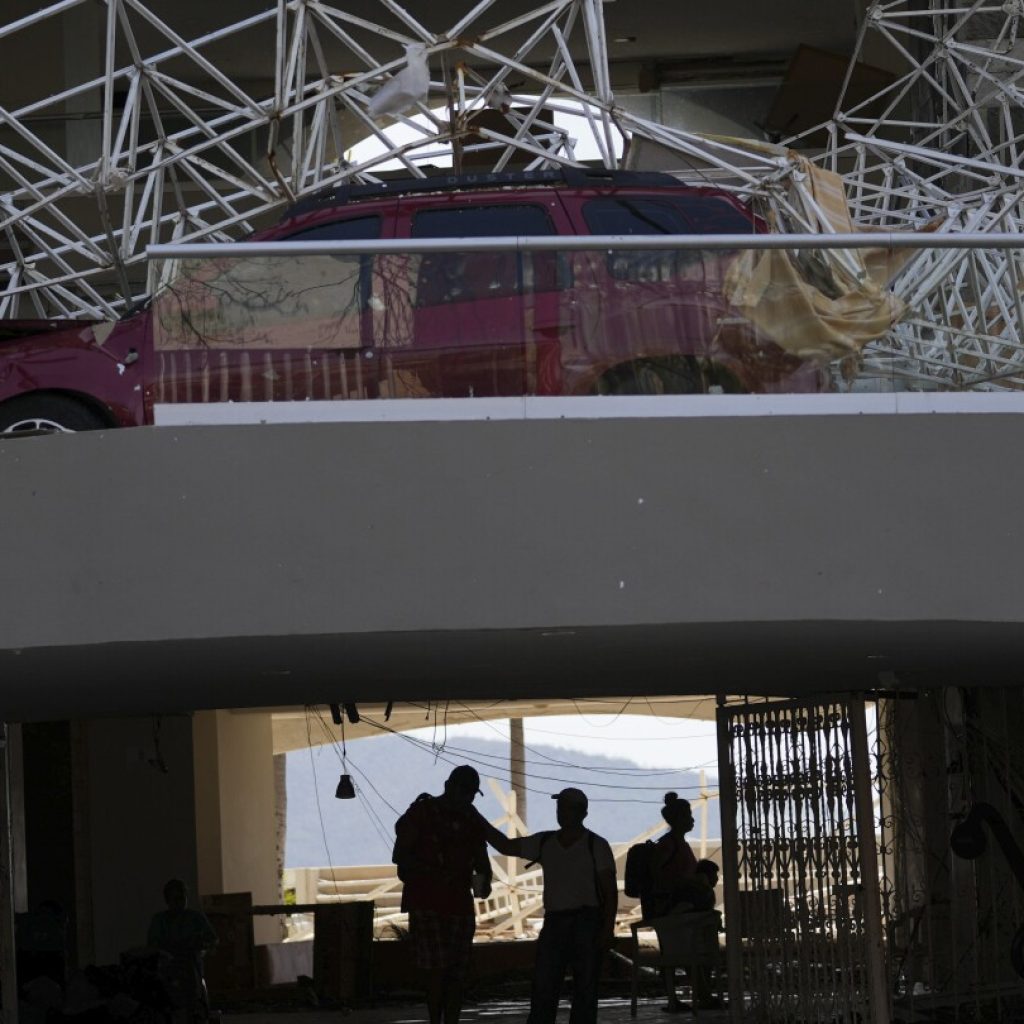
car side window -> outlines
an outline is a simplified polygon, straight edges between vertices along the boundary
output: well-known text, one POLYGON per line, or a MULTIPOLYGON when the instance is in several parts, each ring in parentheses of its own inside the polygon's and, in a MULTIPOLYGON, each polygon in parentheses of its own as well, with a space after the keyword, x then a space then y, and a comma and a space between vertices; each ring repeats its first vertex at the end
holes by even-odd
MULTIPOLYGON (((596 198, 583 205, 583 217, 591 233, 598 235, 683 235, 695 233, 695 229, 680 207, 670 200, 654 199, 643 197, 596 198)), ((693 250, 665 251, 632 251, 622 250, 608 254, 607 262, 609 274, 616 280, 648 283, 674 279, 684 273, 686 269, 700 262, 701 254, 693 250)))
POLYGON ((435 237, 442 238, 505 236, 553 235, 555 230, 546 210, 542 207, 526 203, 503 205, 473 206, 422 210, 414 214, 411 233, 413 238, 435 237))
POLYGON ((287 241, 301 241, 324 240, 347 241, 377 240, 381 234, 381 217, 376 215, 352 218, 321 224, 292 234, 287 237, 287 241))
MULTIPOLYGON (((526 291, 549 291, 558 288, 561 277, 558 253, 519 253, 508 251, 491 253, 437 253, 423 255, 418 278, 416 305, 422 307, 451 302, 474 301, 506 297, 526 291)), ((473 206, 422 210, 414 214, 411 232, 412 238, 462 238, 555 235, 555 228, 546 210, 540 206, 524 203, 501 205, 473 206)))
MULTIPOLYGON (((380 239, 382 218, 377 214, 329 222, 289 235, 286 241, 312 241, 317 240, 340 241, 360 241, 380 239)), ((346 274, 344 268, 350 267, 353 274, 358 266, 358 309, 365 310, 370 300, 372 288, 372 274, 375 257, 368 255, 338 255, 325 258, 334 261, 335 272, 339 274, 338 285, 344 290, 349 289, 351 274, 346 274)), ((305 257, 312 262, 306 265, 309 269, 324 261, 325 257, 305 257)))

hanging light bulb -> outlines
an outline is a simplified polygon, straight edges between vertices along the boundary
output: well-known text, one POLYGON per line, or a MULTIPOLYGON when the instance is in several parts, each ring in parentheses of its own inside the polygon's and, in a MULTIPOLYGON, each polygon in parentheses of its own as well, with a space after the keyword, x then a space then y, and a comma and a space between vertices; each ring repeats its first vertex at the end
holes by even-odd
POLYGON ((338 785, 334 796, 338 799, 354 799, 356 795, 352 779, 350 775, 346 774, 341 774, 338 785))

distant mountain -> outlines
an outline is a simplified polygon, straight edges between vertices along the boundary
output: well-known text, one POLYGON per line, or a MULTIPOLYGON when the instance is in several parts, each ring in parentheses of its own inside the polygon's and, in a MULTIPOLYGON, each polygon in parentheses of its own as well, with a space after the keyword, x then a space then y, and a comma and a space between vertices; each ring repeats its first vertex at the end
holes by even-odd
MULTIPOLYGON (((481 774, 483 794, 475 804, 490 821, 502 813, 487 781, 490 776, 508 790, 509 746, 502 740, 459 739, 438 750, 400 734, 349 741, 347 763, 358 793, 356 800, 337 800, 334 795, 341 770, 340 749, 329 745, 287 754, 287 867, 390 863, 395 819, 420 792, 439 794, 454 763, 472 763, 481 774)), ((696 773, 641 769, 625 758, 596 756, 530 743, 526 758, 528 797, 527 824, 532 832, 555 827, 554 804, 549 795, 566 786, 579 786, 591 799, 588 826, 614 843, 628 840, 659 822, 664 792, 674 789, 682 797, 694 798, 700 784, 696 773)), ((713 801, 709 817, 709 837, 719 836, 718 802, 713 801)))

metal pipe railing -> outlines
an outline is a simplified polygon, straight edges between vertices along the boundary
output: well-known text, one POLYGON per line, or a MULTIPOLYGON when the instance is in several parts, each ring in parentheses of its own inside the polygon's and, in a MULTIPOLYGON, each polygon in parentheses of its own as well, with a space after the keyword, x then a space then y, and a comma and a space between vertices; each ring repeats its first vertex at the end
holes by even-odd
POLYGON ((762 234, 547 236, 423 239, 398 239, 343 242, 325 240, 311 241, 275 241, 216 243, 170 243, 150 245, 146 250, 147 259, 282 257, 329 255, 375 255, 452 252, 543 251, 803 249, 1024 249, 1024 233, 977 233, 947 234, 882 231, 868 233, 762 234))

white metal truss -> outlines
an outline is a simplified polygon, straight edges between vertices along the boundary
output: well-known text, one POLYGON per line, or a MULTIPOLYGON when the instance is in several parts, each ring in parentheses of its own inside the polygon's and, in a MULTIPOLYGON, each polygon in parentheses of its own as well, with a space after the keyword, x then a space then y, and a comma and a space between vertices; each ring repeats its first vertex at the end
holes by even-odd
MULTIPOLYGON (((424 166, 448 158, 454 145, 459 161, 482 156, 487 169, 504 170, 515 160, 529 168, 576 164, 571 137, 553 121, 556 111, 583 113, 605 165, 614 167, 618 116, 610 86, 600 0, 552 0, 507 19, 495 0, 476 2, 456 23, 428 28, 394 0, 375 0, 379 20, 358 17, 322 0, 282 0, 245 19, 188 40, 143 0, 101 0, 105 25, 101 72, 11 109, 0 106, 0 170, 10 190, 0 198, 0 223, 11 258, 0 270, 0 316, 107 316, 145 291, 144 246, 156 241, 234 238, 251 230, 262 214, 335 181, 375 181, 380 167, 396 163, 412 176, 426 176, 424 166), (429 94, 385 122, 367 112, 373 93, 407 63, 402 46, 424 45, 431 75, 429 94), (95 160, 75 165, 47 130, 68 120, 68 107, 85 107, 96 148, 95 160), (263 89, 247 86, 222 67, 229 45, 234 52, 261 53, 267 72, 263 89), (352 159, 352 149, 365 138, 379 139, 379 150, 364 159, 352 159), (479 117, 482 110, 503 108, 507 129, 497 130, 479 117), (573 51, 585 53, 586 80, 574 60, 573 51)), ((0 28, 0 57, 31 48, 34 33, 93 0, 63 0, 0 28)))
MULTIPOLYGON (((64 59, 64 78, 0 108, 0 316, 110 317, 151 290, 144 248, 154 242, 238 239, 295 198, 338 182, 378 180, 391 167, 419 177, 441 164, 476 170, 534 169, 582 163, 562 115, 579 116, 601 164, 615 168, 623 139, 648 140, 678 153, 680 167, 759 201, 783 231, 834 231, 806 182, 803 163, 786 150, 708 139, 637 117, 618 104, 611 88, 601 0, 542 0, 535 6, 469 0, 455 23, 441 23, 393 0, 366 0, 358 10, 329 0, 272 0, 248 17, 187 34, 151 0, 62 0, 0 26, 0 60, 12 62, 68 36, 83 17, 94 21, 95 45, 85 40, 78 63, 64 59), (408 70, 414 50, 426 56, 430 85, 402 111, 372 117, 373 95, 408 70)), ((863 22, 855 59, 884 43, 896 72, 892 83, 871 100, 841 107, 826 129, 829 144, 821 161, 847 182, 854 226, 953 232, 1014 232, 1020 230, 1024 117, 1021 112, 1024 41, 1017 42, 1023 1, 892 0, 872 5, 863 22)), ((860 366, 844 366, 846 378, 886 376, 898 387, 1010 388, 1024 385, 1020 253, 979 249, 970 253, 931 251, 916 256, 893 283, 909 314, 888 336, 866 347, 860 366)), ((832 270, 855 276, 860 267, 840 251, 825 258, 832 270)))
MULTIPOLYGON (((1022 217, 1021 192, 1024 181, 1024 49, 1023 0, 959 2, 942 0, 891 0, 872 4, 866 14, 844 88, 847 93, 858 60, 894 69, 891 83, 869 98, 852 104, 843 95, 835 118, 826 126, 829 141, 823 163, 843 175, 854 220, 860 225, 901 230, 935 227, 944 232, 1020 232, 1022 217)), ((895 290, 910 306, 909 316, 887 337, 866 347, 862 367, 868 375, 891 377, 897 386, 969 389, 1021 388, 1024 384, 1024 347, 1022 343, 1024 267, 1021 250, 996 252, 982 248, 966 253, 932 251, 917 258, 895 282, 895 290)))

